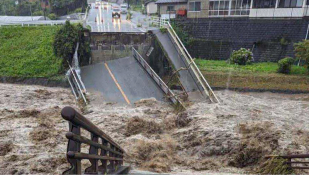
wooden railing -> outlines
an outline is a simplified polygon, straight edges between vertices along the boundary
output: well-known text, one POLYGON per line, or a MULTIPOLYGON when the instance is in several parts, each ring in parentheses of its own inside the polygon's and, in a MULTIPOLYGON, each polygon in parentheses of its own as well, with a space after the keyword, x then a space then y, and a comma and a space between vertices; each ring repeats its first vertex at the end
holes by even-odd
POLYGON ((285 163, 288 164, 289 168, 294 169, 309 169, 309 165, 308 167, 309 161, 309 154, 298 154, 296 155, 286 155, 278 156, 280 155, 272 156, 274 155, 270 156, 266 156, 266 158, 270 158, 274 157, 279 158, 283 158, 289 160, 285 163), (303 159, 303 161, 298 160, 296 161, 293 159, 303 159))
POLYGON ((66 107, 62 109, 61 114, 63 118, 69 122, 69 131, 66 135, 66 137, 69 141, 68 140, 67 153, 67 159, 71 166, 71 168, 63 172, 64 175, 83 174, 127 174, 129 171, 129 166, 123 166, 123 161, 125 152, 117 143, 113 141, 111 137, 106 134, 102 131, 90 121, 71 107, 66 107), (82 174, 82 170, 81 161, 83 159, 90 160, 91 166, 85 169, 82 174), (89 153, 81 153, 81 144, 86 144, 90 146, 89 153), (81 135, 81 128, 82 128, 90 133, 92 139, 89 139, 81 135), (100 161, 101 165, 98 165, 100 161))

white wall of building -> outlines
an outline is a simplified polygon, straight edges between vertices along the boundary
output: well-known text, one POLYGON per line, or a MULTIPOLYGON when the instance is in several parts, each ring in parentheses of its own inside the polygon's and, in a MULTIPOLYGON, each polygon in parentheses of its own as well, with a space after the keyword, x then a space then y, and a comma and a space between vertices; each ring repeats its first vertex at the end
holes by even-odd
POLYGON ((151 2, 146 5, 147 14, 153 14, 157 13, 158 9, 157 8, 157 4, 154 3, 156 2, 151 2))

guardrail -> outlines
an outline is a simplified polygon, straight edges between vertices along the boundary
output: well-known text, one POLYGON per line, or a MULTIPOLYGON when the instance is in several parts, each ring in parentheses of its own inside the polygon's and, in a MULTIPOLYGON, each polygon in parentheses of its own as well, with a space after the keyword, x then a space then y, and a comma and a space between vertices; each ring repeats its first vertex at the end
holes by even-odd
MULTIPOLYGON (((33 26, 48 26, 61 25, 65 24, 66 20, 50 20, 48 21, 34 21, 18 22, 0 22, 0 27, 3 26, 20 26, 24 27, 33 26)), ((80 23, 83 21, 79 20, 70 20, 71 23, 80 23)))
POLYGON ((166 26, 169 20, 170 19, 163 19, 159 17, 151 17, 150 19, 151 23, 161 28, 162 27, 166 26))
POLYGON ((72 91, 76 99, 81 98, 82 98, 85 103, 86 105, 87 103, 87 101, 85 96, 86 90, 84 85, 80 77, 77 73, 76 70, 69 65, 69 70, 66 76, 70 85, 72 91))
POLYGON ((266 158, 270 158, 274 157, 287 159, 288 161, 285 163, 289 165, 287 166, 292 169, 309 169, 309 165, 308 167, 309 161, 309 154, 298 154, 296 155, 281 155, 283 156, 276 155, 266 156, 266 158), (305 161, 292 161, 292 159, 308 159, 305 161), (296 164, 300 164, 303 166, 293 166, 296 164))
POLYGON ((85 169, 84 173, 89 175, 90 174, 127 174, 129 171, 129 166, 123 166, 124 156, 125 152, 117 143, 113 141, 111 137, 106 134, 96 126, 90 121, 71 107, 64 107, 61 112, 62 117, 69 122, 69 132, 65 134, 68 140, 67 151, 67 159, 71 166, 71 168, 63 172, 64 175, 82 174, 82 169, 81 160, 85 159, 90 161, 91 166, 85 169), (81 153, 81 144, 85 144, 90 146, 89 153, 81 153), (81 128, 85 130, 91 134, 91 140, 81 135, 81 128), (99 160, 102 163, 99 166, 99 160))
POLYGON ((168 32, 172 39, 174 43, 177 47, 181 53, 181 56, 184 56, 184 62, 186 63, 187 69, 188 67, 190 72, 191 71, 196 78, 197 80, 198 87, 201 86, 203 90, 201 90, 202 94, 204 94, 209 97, 209 98, 212 102, 219 103, 219 100, 202 74, 194 61, 184 45, 183 44, 181 40, 179 38, 177 34, 169 22, 166 23, 168 24, 164 26, 167 28, 168 32))
POLYGON ((172 91, 165 83, 156 73, 144 59, 136 50, 133 46, 132 48, 132 52, 133 56, 141 65, 147 72, 151 77, 163 91, 167 96, 175 105, 179 105, 184 109, 185 109, 184 105, 182 103, 172 91))

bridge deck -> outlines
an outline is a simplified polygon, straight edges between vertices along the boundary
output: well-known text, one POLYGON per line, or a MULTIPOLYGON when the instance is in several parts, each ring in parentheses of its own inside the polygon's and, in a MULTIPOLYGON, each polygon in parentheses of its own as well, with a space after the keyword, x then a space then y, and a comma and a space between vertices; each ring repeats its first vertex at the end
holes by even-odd
POLYGON ((163 91, 161 90, 148 74, 141 66, 133 57, 127 57, 125 58, 109 61, 105 63, 101 63, 87 66, 81 68, 81 76, 87 90, 93 90, 102 92, 102 94, 105 100, 111 102, 115 102, 126 103, 131 104, 141 99, 145 98, 149 98, 153 97, 160 101, 164 101, 165 100, 163 91))
MULTIPOLYGON (((181 67, 186 68, 185 62, 182 59, 176 47, 172 41, 167 33, 163 33, 159 31, 161 30, 153 30, 153 32, 156 36, 158 40, 161 44, 165 52, 172 63, 177 70, 181 68, 181 67)), ((179 70, 180 80, 186 91, 191 92, 198 91, 199 89, 196 83, 196 81, 193 77, 188 70, 181 70, 180 72, 179 70)))

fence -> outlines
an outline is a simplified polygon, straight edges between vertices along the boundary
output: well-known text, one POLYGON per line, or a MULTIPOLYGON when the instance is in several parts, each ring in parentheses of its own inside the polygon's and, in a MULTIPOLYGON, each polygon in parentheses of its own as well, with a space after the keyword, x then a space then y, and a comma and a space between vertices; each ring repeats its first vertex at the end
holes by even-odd
POLYGON ((287 159, 289 161, 285 162, 288 164, 289 168, 294 169, 309 169, 309 165, 308 167, 309 161, 309 154, 299 154, 295 155, 291 155, 275 156, 266 156, 266 158, 276 157, 281 158, 287 159), (292 159, 307 159, 306 161, 302 161, 296 160, 298 161, 292 161, 292 159), (296 165, 296 164, 300 164, 301 166, 296 165))
POLYGON ((184 109, 185 108, 181 101, 177 98, 177 97, 169 88, 164 82, 156 73, 143 58, 136 50, 133 46, 132 48, 132 52, 133 56, 141 65, 147 72, 157 84, 163 91, 174 104, 179 105, 184 109))
POLYGON ((123 165, 124 156, 125 152, 117 143, 113 141, 111 137, 106 134, 102 131, 90 121, 71 107, 66 107, 62 109, 61 114, 63 118, 69 122, 69 131, 66 135, 66 137, 69 141, 67 147, 67 159, 71 166, 71 168, 63 172, 64 175, 82 174, 81 160, 85 159, 90 161, 91 166, 85 169, 84 174, 127 174, 129 171, 129 167, 123 165), (81 153, 81 144, 85 144, 90 146, 89 153, 81 153), (91 134, 91 140, 81 135, 81 128, 82 128, 91 134), (99 160, 102 163, 99 166, 99 160))
POLYGON ((212 102, 219 103, 219 101, 206 80, 195 63, 191 56, 182 42, 179 38, 177 34, 169 22, 166 22, 168 23, 164 26, 168 29, 168 33, 176 47, 182 56, 181 58, 182 60, 184 56, 184 61, 186 64, 187 67, 194 77, 197 79, 196 82, 199 88, 199 84, 200 85, 202 90, 201 89, 202 94, 205 94, 212 102))

